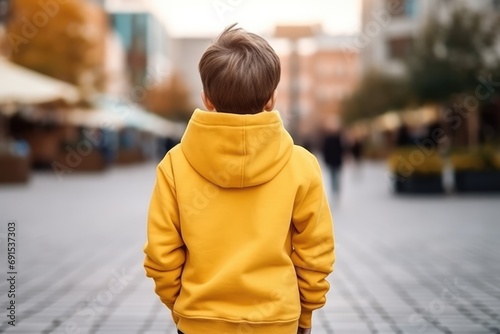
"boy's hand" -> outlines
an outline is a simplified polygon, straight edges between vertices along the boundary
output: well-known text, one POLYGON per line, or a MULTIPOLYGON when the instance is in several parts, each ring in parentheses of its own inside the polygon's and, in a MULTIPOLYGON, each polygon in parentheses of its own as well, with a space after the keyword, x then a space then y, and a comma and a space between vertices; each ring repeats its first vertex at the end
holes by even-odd
POLYGON ((311 334, 311 328, 300 328, 299 326, 297 334, 311 334))

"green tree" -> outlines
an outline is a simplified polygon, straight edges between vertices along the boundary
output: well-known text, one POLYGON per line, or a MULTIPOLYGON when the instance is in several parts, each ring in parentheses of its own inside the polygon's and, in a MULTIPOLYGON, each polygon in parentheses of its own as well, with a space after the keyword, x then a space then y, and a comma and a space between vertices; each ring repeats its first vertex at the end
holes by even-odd
MULTIPOLYGON (((449 14, 448 19, 432 17, 424 29, 416 36, 413 48, 404 62, 406 66, 405 77, 393 77, 380 73, 370 73, 363 79, 359 88, 344 104, 344 115, 348 123, 361 118, 372 118, 392 109, 401 109, 405 107, 437 103, 450 108, 461 120, 462 128, 453 130, 453 135, 458 137, 454 144, 460 145, 477 143, 477 132, 475 128, 479 118, 478 114, 483 104, 489 103, 488 99, 477 98, 480 104, 476 110, 468 110, 468 116, 463 118, 460 114, 464 99, 468 97, 476 98, 476 91, 481 83, 480 78, 493 78, 494 82, 499 82, 500 56, 498 49, 500 42, 500 21, 498 12, 481 12, 463 7, 446 8, 449 14)), ((455 2, 451 2, 443 6, 455 6, 455 2)), ((491 97, 500 95, 496 92, 491 97)))
POLYGON ((371 72, 364 76, 358 89, 349 97, 343 101, 343 109, 344 121, 348 124, 360 119, 373 118, 382 114, 390 110, 398 110, 407 106, 413 98, 412 97, 408 80, 404 77, 391 76, 378 72, 371 72))
POLYGON ((443 22, 435 18, 431 19, 428 25, 417 38, 412 56, 408 60, 408 69, 411 87, 420 103, 432 102, 447 103, 457 94, 474 92, 479 84, 478 77, 493 73, 500 63, 500 55, 497 50, 500 24, 497 13, 487 14, 462 8, 453 10, 448 21, 443 22))
POLYGON ((497 11, 485 12, 474 11, 463 7, 459 7, 452 11, 448 20, 440 20, 433 18, 417 40, 413 55, 408 61, 408 66, 411 88, 417 97, 419 103, 435 102, 443 105, 460 126, 448 125, 452 142, 454 146, 478 145, 480 141, 480 134, 484 128, 482 113, 484 108, 498 92, 491 94, 478 93, 478 88, 491 89, 491 87, 482 87, 483 83, 493 77, 498 77, 498 70, 500 66, 500 54, 498 50, 500 39, 500 17, 497 11))

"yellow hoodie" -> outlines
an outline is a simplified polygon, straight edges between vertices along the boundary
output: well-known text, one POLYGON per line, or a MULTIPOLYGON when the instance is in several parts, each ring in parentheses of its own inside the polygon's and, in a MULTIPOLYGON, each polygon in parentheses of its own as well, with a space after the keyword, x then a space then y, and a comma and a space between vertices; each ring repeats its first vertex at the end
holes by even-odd
POLYGON ((334 245, 330 210, 324 193, 320 168, 314 156, 299 146, 294 146, 291 138, 284 128, 278 111, 264 112, 254 115, 241 115, 195 110, 180 144, 170 151, 157 168, 157 178, 149 209, 147 242, 144 250, 146 254, 144 265, 148 276, 154 279, 157 293, 162 301, 172 311, 174 320, 180 330, 187 334, 236 333, 271 334, 296 334, 298 327, 311 328, 312 311, 323 306, 329 285, 325 278, 333 270, 334 256, 334 245))

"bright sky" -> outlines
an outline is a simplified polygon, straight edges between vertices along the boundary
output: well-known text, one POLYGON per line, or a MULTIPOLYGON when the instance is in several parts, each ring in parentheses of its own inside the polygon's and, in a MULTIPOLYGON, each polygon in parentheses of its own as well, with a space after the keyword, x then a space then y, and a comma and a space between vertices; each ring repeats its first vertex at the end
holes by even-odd
POLYGON ((160 0, 147 0, 153 10, 166 25, 169 34, 175 37, 200 36, 204 37, 217 35, 225 26, 238 22, 240 27, 253 32, 260 33, 272 32, 275 25, 282 23, 287 24, 321 23, 327 33, 336 34, 351 34, 359 31, 361 22, 361 0, 184 0, 180 1, 160 0))

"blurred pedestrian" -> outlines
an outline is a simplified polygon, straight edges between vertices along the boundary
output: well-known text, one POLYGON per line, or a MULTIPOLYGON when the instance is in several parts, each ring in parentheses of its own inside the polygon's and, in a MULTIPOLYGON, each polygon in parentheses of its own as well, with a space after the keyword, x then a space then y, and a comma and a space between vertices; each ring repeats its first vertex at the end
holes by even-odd
POLYGON ((329 168, 330 172, 331 185, 333 193, 337 201, 339 200, 341 187, 341 174, 343 162, 343 158, 344 152, 342 134, 340 130, 335 131, 337 132, 331 132, 326 134, 324 140, 322 149, 323 153, 323 157, 325 162, 329 168))
POLYGON ((398 130, 397 135, 397 139, 396 141, 397 147, 402 147, 409 146, 414 144, 414 141, 410 133, 409 127, 403 123, 398 130))
POLYGON ((361 140, 359 139, 354 139, 354 140, 351 146, 351 153, 354 160, 357 165, 360 165, 362 157, 363 151, 363 145, 361 140))
POLYGON ((208 111, 195 110, 180 144, 170 150, 157 169, 157 179, 149 210, 147 243, 144 250, 146 254, 144 265, 148 276, 155 280, 157 294, 171 311, 179 333, 236 333, 241 332, 258 334, 281 333, 311 334, 312 311, 324 306, 329 286, 326 278, 333 268, 334 248, 331 214, 323 187, 320 167, 315 157, 302 147, 296 146, 284 127, 279 112, 274 110, 280 74, 280 60, 264 38, 230 26, 218 37, 203 55, 199 65, 203 86, 202 99, 208 111))
POLYGON ((362 167, 363 147, 363 143, 362 139, 355 137, 351 139, 350 148, 350 153, 354 162, 354 166, 353 177, 356 181, 361 180, 362 176, 362 167))

